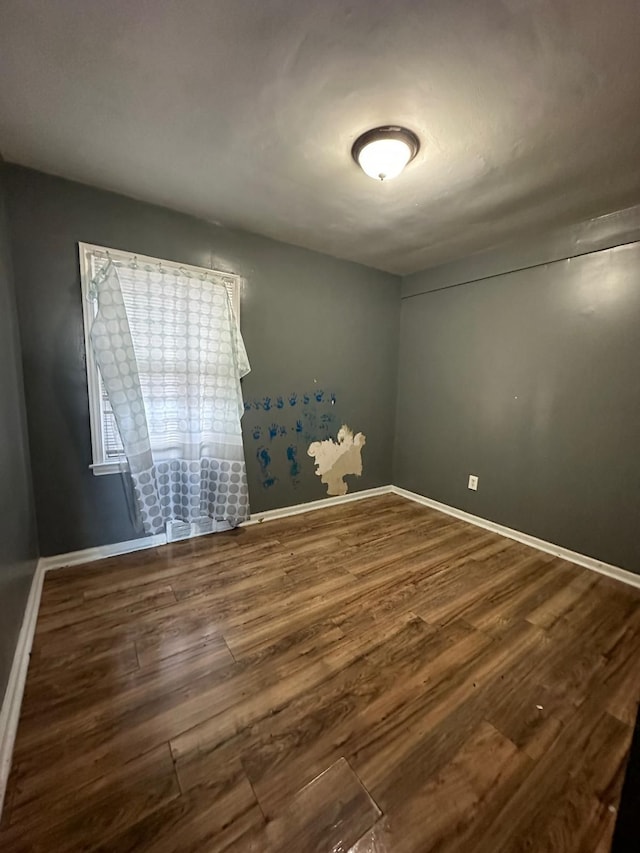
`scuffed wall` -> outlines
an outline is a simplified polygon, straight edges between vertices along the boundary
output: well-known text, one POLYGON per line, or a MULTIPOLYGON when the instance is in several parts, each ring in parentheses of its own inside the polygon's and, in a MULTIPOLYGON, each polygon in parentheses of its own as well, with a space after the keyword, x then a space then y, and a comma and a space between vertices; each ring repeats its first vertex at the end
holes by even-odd
POLYGON ((349 489, 344 477, 350 476, 361 477, 363 468, 362 457, 362 450, 366 442, 366 437, 360 432, 354 436, 353 432, 347 425, 343 425, 338 432, 336 440, 330 438, 322 441, 312 442, 307 450, 308 455, 314 458, 316 466, 316 474, 327 487, 327 495, 332 496, 345 495, 349 489))

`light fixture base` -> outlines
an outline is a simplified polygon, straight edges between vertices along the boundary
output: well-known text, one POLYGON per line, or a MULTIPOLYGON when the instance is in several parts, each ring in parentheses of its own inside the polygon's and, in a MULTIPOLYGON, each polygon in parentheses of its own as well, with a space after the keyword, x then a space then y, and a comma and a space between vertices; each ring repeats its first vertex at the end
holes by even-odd
POLYGON ((370 176, 382 181, 388 176, 382 172, 374 175, 366 169, 360 156, 366 147, 375 143, 389 141, 402 143, 407 147, 408 155, 405 165, 414 159, 420 148, 420 143, 418 137, 413 131, 398 125, 389 125, 372 129, 360 135, 353 144, 351 151, 354 161, 370 176))

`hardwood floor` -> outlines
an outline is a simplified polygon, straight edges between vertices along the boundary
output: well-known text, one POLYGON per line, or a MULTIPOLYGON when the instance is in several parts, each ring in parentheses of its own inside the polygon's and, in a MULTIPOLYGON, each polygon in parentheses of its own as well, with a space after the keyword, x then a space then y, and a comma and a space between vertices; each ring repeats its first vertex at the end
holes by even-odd
POLYGON ((516 853, 520 851, 608 851, 640 694, 640 591, 400 498, 388 495, 47 574, 0 833, 2 851, 154 851, 299 851, 516 853))

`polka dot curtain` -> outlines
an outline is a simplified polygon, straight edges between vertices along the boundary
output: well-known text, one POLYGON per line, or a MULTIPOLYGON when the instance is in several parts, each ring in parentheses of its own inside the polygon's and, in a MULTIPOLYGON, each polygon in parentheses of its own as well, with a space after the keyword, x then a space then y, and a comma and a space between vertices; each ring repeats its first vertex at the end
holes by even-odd
POLYGON ((251 370, 225 285, 212 274, 199 276, 183 270, 164 270, 161 265, 118 265, 109 260, 92 282, 92 292, 97 300, 97 311, 90 335, 97 364, 118 426, 136 498, 140 521, 146 534, 163 533, 168 522, 194 523, 213 518, 222 529, 235 526, 249 517, 248 491, 240 421, 244 410, 239 379, 251 370))

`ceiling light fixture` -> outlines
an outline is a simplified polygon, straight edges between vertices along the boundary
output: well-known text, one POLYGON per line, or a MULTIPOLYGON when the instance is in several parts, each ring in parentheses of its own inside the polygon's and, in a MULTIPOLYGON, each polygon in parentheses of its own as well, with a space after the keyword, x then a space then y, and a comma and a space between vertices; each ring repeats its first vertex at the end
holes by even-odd
POLYGON ((382 181, 393 179, 399 175, 410 161, 415 158, 420 146, 418 137, 411 131, 405 128, 397 126, 384 126, 367 131, 357 138, 352 148, 352 157, 369 177, 382 181))

